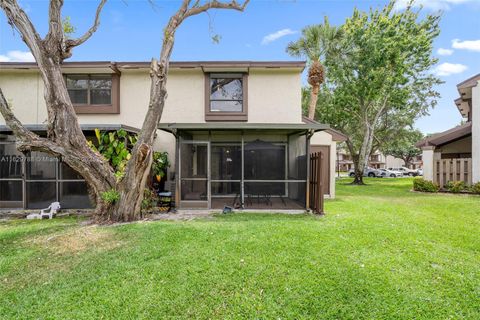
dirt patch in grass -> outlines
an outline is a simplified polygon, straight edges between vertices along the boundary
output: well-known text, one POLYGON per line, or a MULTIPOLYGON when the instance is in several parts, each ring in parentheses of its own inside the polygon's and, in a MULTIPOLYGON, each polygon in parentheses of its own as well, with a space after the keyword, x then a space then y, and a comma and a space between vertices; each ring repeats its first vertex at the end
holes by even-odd
POLYGON ((59 233, 39 236, 27 241, 29 242, 51 251, 55 254, 80 254, 88 249, 101 250, 107 250, 112 249, 121 245, 121 241, 116 240, 112 232, 104 228, 95 225, 70 229, 59 233))

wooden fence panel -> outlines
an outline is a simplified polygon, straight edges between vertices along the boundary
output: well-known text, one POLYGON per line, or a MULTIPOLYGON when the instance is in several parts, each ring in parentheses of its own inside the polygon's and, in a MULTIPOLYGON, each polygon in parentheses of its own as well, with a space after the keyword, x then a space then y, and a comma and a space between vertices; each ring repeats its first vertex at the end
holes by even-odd
POLYGON ((323 186, 322 167, 321 163, 322 163, 323 156, 322 152, 319 152, 310 154, 310 166, 309 189, 309 206, 311 210, 318 214, 324 214, 324 203, 323 186))
POLYGON ((470 185, 472 184, 472 162, 471 158, 458 158, 456 159, 448 159, 434 160, 433 166, 434 174, 433 173, 434 182, 438 184, 442 187, 446 185, 450 181, 463 181, 465 184, 470 185))

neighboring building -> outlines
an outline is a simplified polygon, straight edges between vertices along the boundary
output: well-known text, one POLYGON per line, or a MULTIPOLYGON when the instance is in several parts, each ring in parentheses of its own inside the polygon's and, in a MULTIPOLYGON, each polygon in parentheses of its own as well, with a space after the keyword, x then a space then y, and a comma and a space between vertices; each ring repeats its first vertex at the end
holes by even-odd
POLYGON ((345 172, 350 170, 354 168, 353 160, 350 154, 345 149, 341 148, 340 147, 337 151, 337 164, 336 162, 337 167, 337 171, 343 171, 345 172))
POLYGON ((422 155, 417 155, 419 156, 414 157, 410 165, 409 164, 409 168, 414 170, 417 169, 423 169, 423 164, 422 155))
MULTIPOLYGON (((324 151, 324 167, 331 171, 323 176, 326 180, 324 193, 333 197, 335 193, 334 174, 335 166, 336 140, 341 140, 337 132, 327 130, 328 126, 302 118, 301 101, 301 74, 305 67, 305 62, 171 62, 167 86, 168 96, 154 144, 155 150, 168 151, 171 164, 167 178, 171 191, 176 191, 176 203, 179 208, 222 208, 227 205, 259 209, 304 209, 308 207, 309 169, 308 152, 324 151)), ((150 89, 149 62, 66 62, 63 69, 68 90, 86 137, 93 136, 93 129, 112 130, 121 128, 136 133, 141 126, 148 106, 150 89)), ((11 132, 0 116, 0 156, 2 160, 0 171, 0 207, 41 208, 56 200, 61 202, 64 208, 90 207, 85 181, 67 166, 53 158, 36 152, 26 155, 29 161, 23 161, 24 156, 16 151, 11 132)), ((43 95, 43 83, 35 63, 0 63, 0 86, 19 119, 32 130, 44 136, 47 112, 43 95)))
POLYGON ((480 86, 478 85, 480 80, 480 74, 479 74, 468 79, 457 85, 457 89, 460 95, 455 101, 458 110, 466 121, 465 123, 449 130, 429 136, 416 144, 423 150, 424 178, 428 180, 433 181, 443 186, 449 181, 463 181, 468 184, 476 183, 480 181, 480 86))
MULTIPOLYGON (((405 161, 399 158, 396 158, 390 155, 386 156, 379 151, 374 151, 370 157, 367 166, 377 169, 394 168, 405 166, 405 161)), ((348 171, 354 168, 352 157, 350 156, 349 152, 344 149, 339 149, 337 153, 337 170, 344 171, 348 171)), ((412 162, 408 167, 411 169, 418 169, 422 168, 422 163, 421 156, 419 156, 414 158, 412 162)))

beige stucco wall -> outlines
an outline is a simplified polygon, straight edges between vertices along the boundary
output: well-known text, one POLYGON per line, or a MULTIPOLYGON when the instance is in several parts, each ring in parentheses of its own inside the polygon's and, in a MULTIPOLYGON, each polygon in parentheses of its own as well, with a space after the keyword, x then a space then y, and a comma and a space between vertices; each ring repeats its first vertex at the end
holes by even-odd
MULTIPOLYGON (((43 101, 44 86, 38 74, 30 71, 21 71, 23 72, 9 73, 0 72, 0 86, 6 99, 13 109, 16 116, 22 123, 29 124, 41 124, 46 120, 47 114, 44 99, 43 101)), ((5 124, 4 118, 0 115, 0 124, 5 124)))
POLYGON ((480 80, 476 86, 472 88, 472 183, 480 182, 480 80))
MULTIPOLYGON (((257 123, 301 123, 301 74, 299 70, 267 69, 258 69, 252 68, 249 73, 248 80, 248 122, 257 123)), ((205 106, 205 93, 204 74, 201 69, 171 69, 168 79, 167 88, 168 94, 161 121, 165 123, 200 123, 205 122, 204 114, 205 106)), ((80 124, 122 124, 137 128, 141 128, 148 105, 150 88, 150 79, 148 70, 144 69, 122 70, 120 85, 120 114, 82 114, 78 115, 80 124)), ((36 70, 4 71, 0 70, 0 85, 7 99, 11 104, 18 118, 25 124, 41 124, 47 121, 47 113, 43 97, 44 91, 44 84, 36 70)), ((175 139, 170 133, 158 131, 154 147, 158 150, 169 152, 171 162, 174 163, 175 147, 175 139)), ((0 115, 0 124, 5 124, 4 120, 0 115)))
MULTIPOLYGON (((257 123, 301 123, 301 73, 297 71, 276 69, 251 69, 248 78, 248 122, 257 123)), ((175 122, 190 123, 204 123, 205 97, 204 75, 201 69, 184 70, 180 69, 172 69, 169 75, 167 86, 168 96, 161 121, 165 123, 175 122)), ((150 87, 150 78, 147 70, 124 70, 121 75, 120 86, 120 114, 84 114, 78 116, 81 124, 122 124, 140 128, 148 106, 150 87)), ((7 99, 12 105, 18 118, 26 124, 42 124, 46 119, 46 109, 43 97, 44 86, 37 72, 32 70, 8 72, 0 70, 0 85, 7 99)), ((0 123, 4 124, 4 120, 0 118, 0 123)))
POLYGON ((259 123, 302 123, 301 104, 301 73, 293 71, 269 70, 258 70, 250 70, 248 81, 248 122, 259 123))
POLYGON ((335 198, 336 188, 335 190, 336 168, 336 153, 337 143, 332 140, 332 136, 328 133, 323 131, 321 132, 316 132, 311 138, 310 143, 313 147, 315 145, 326 146, 330 146, 330 183, 329 198, 335 198))

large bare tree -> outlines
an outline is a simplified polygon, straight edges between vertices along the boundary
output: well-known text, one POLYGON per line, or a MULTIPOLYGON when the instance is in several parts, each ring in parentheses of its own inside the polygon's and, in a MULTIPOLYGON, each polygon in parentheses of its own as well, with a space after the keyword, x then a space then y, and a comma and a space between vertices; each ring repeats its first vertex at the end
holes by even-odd
POLYGON ((42 137, 26 129, 14 114, 0 88, 0 112, 17 139, 17 148, 21 151, 41 151, 59 157, 71 167, 83 176, 91 189, 96 203, 95 215, 98 222, 123 221, 130 221, 138 218, 145 184, 151 165, 153 152, 152 147, 157 126, 161 118, 167 95, 166 85, 170 58, 174 44, 176 31, 185 19, 212 9, 229 9, 243 11, 250 0, 239 3, 235 0, 226 2, 214 0, 207 1, 195 0, 182 0, 179 8, 170 18, 164 29, 162 48, 159 59, 152 59, 150 72, 151 80, 150 99, 146 115, 137 142, 132 151, 132 156, 127 165, 124 176, 118 182, 111 166, 100 154, 90 149, 80 127, 62 75, 62 62, 72 56, 72 50, 86 41, 95 33, 100 23, 100 14, 107 0, 101 0, 97 8, 92 26, 80 38, 70 39, 64 32, 61 13, 64 0, 49 0, 49 30, 45 37, 41 37, 25 11, 21 8, 16 0, 0 0, 0 7, 5 13, 10 25, 17 30, 35 58, 40 74, 45 86, 44 96, 48 112, 47 137, 42 137), (112 204, 103 201, 101 195, 109 190, 116 190, 120 196, 118 201, 112 204))

